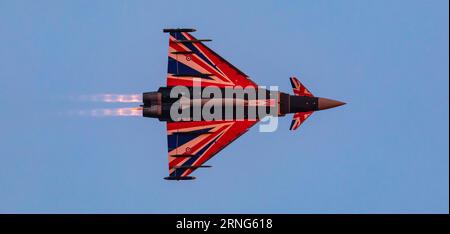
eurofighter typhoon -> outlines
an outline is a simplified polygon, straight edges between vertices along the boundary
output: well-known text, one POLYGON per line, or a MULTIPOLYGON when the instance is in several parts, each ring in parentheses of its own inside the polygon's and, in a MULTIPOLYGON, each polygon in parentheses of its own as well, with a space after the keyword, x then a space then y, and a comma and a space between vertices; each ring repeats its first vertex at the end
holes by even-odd
POLYGON ((199 168, 211 167, 204 164, 221 150, 238 138, 265 117, 278 117, 293 114, 290 130, 296 130, 313 112, 340 106, 346 103, 325 98, 316 97, 294 77, 290 78, 293 91, 293 95, 282 92, 264 89, 260 87, 245 74, 208 47, 203 43, 212 40, 206 39, 197 39, 191 34, 196 29, 166 29, 162 31, 169 34, 168 68, 165 87, 160 87, 157 91, 143 93, 142 113, 144 117, 155 118, 165 122, 167 127, 169 174, 165 179, 170 180, 189 180, 196 179, 190 174, 199 168))

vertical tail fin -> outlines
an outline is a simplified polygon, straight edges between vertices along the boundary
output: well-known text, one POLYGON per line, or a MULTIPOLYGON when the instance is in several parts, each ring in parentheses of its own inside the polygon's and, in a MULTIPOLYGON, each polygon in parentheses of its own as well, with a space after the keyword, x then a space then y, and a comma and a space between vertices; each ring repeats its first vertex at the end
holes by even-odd
MULTIPOLYGON (((290 77, 290 81, 293 89, 294 94, 297 96, 304 96, 313 97, 313 94, 295 77, 290 77)), ((293 119, 291 123, 290 130, 296 130, 313 112, 314 111, 310 111, 308 112, 298 112, 294 114, 293 119)))

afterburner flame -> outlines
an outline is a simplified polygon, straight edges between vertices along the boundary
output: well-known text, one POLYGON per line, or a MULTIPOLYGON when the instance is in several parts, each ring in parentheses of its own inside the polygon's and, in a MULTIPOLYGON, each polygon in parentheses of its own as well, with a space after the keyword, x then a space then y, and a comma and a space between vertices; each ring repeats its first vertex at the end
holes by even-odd
POLYGON ((119 94, 108 94, 100 96, 102 101, 106 102, 110 102, 129 103, 137 103, 142 102, 142 95, 136 94, 129 95, 119 94))
POLYGON ((97 94, 95 95, 83 95, 79 97, 80 100, 87 101, 99 102, 114 103, 137 103, 142 102, 142 95, 140 94, 97 94))
POLYGON ((142 108, 140 107, 136 107, 132 108, 115 108, 101 109, 85 110, 75 111, 77 112, 71 111, 70 114, 75 114, 79 116, 103 117, 126 116, 142 116, 142 108))

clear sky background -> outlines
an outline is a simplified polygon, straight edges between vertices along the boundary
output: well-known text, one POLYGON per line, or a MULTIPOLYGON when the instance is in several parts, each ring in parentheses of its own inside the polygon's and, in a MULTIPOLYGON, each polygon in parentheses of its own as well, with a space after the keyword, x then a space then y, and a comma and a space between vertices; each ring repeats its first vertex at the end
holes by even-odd
POLYGON ((0 0, 0 213, 7 213, 137 213, 196 213, 200 212, 257 213, 449 213, 449 47, 448 0, 420 1, 383 1, 379 0, 329 1, 95 1, 88 0, 62 1, 0 0), (138 117, 119 117, 99 118, 67 115, 70 110, 130 106, 75 101, 70 98, 85 94, 112 93, 140 93, 154 90, 165 84, 168 38, 161 30, 167 27, 197 27, 196 37, 213 39, 209 46, 262 85, 277 85, 285 92, 291 92, 289 76, 296 75, 315 95, 346 101, 348 105, 314 114, 295 132, 288 131, 292 116, 281 118, 278 132, 261 134, 256 126, 207 163, 215 167, 196 171, 197 180, 180 182, 162 180, 168 173, 165 123, 138 117))

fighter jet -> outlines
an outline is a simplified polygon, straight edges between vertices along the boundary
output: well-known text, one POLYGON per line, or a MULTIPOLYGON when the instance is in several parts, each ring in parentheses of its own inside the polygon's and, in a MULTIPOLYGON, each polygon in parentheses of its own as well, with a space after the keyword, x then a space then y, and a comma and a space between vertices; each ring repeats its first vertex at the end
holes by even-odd
POLYGON ((314 112, 340 106, 346 103, 326 98, 316 97, 295 77, 289 77, 293 90, 293 95, 282 92, 265 89, 260 87, 245 74, 208 47, 204 43, 212 40, 206 39, 197 39, 191 34, 196 29, 186 28, 163 29, 163 33, 170 33, 169 42, 167 80, 166 87, 160 87, 157 91, 143 93, 142 113, 144 117, 155 118, 165 122, 167 127, 169 175, 165 180, 191 180, 196 178, 190 175, 197 169, 211 167, 203 164, 247 131, 259 121, 267 116, 278 117, 293 114, 290 130, 295 130, 314 112), (212 117, 204 116, 205 112, 214 116, 212 117))

